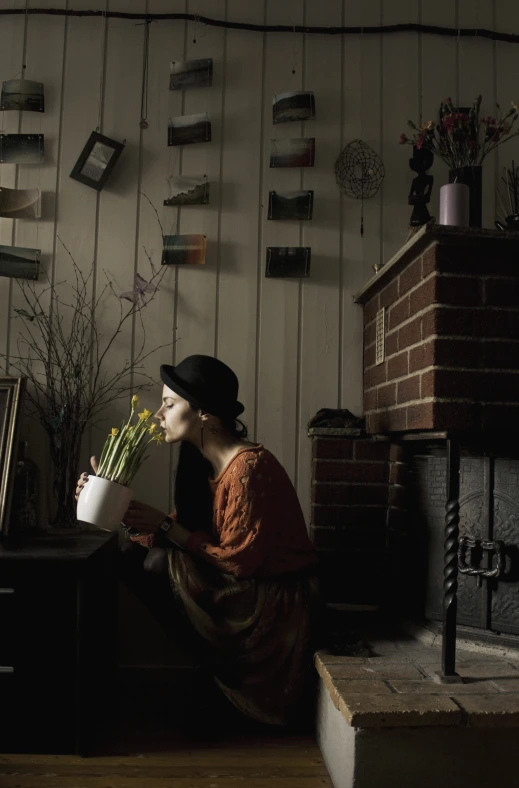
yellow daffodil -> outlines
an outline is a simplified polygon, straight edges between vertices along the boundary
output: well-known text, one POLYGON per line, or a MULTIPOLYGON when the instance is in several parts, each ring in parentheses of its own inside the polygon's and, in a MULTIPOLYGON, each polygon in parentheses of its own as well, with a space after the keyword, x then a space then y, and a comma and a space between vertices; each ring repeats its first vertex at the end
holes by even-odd
POLYGON ((117 428, 112 428, 111 431, 111 437, 114 437, 118 435, 119 431, 119 429, 117 428))
POLYGON ((158 427, 159 426, 155 423, 154 423, 149 427, 148 431, 150 435, 152 435, 157 431, 158 427))
POLYGON ((143 421, 147 421, 150 417, 152 414, 151 410, 145 409, 140 413, 138 414, 139 418, 139 420, 143 421))
POLYGON ((134 408, 138 405, 139 401, 139 398, 136 394, 132 396, 132 398, 131 402, 132 408, 134 408))
POLYGON ((153 440, 158 443, 160 443, 164 442, 165 438, 163 433, 159 433, 153 437, 153 440))

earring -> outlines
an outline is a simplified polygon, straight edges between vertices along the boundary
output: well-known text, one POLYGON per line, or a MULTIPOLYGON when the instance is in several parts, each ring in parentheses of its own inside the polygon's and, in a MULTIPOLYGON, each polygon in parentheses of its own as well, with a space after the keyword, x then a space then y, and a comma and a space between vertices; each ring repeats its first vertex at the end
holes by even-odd
POLYGON ((204 444, 203 435, 204 427, 203 422, 201 422, 200 433, 200 442, 202 450, 204 448, 204 444))

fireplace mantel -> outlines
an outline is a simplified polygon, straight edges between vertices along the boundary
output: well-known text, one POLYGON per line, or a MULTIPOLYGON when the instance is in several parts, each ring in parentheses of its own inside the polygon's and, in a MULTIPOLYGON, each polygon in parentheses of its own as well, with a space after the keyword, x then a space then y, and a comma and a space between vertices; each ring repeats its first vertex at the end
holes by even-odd
POLYGON ((436 430, 444 431, 517 430, 519 423, 519 235, 499 231, 449 227, 430 224, 421 229, 364 287, 354 298, 364 309, 364 410, 368 434, 401 434, 411 431, 436 430))

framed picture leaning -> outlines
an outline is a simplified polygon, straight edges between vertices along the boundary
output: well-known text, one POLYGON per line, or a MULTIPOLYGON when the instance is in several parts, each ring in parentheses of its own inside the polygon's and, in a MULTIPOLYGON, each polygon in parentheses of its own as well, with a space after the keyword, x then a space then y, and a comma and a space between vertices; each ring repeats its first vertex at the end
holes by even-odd
POLYGON ((16 465, 20 427, 23 410, 23 403, 26 386, 26 377, 0 377, 0 539, 5 540, 8 535, 10 512, 16 465))

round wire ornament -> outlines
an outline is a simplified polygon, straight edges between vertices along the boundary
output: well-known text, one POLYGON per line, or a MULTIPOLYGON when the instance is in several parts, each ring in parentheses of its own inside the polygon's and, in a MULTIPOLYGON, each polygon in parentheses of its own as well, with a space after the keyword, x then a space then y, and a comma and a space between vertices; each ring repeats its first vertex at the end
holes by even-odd
POLYGON ((376 152, 362 140, 356 139, 349 143, 340 154, 336 160, 334 169, 337 184, 342 192, 352 198, 361 200, 361 238, 364 234, 364 227, 363 206, 364 200, 373 197, 378 192, 385 175, 385 169, 382 161, 376 152))

